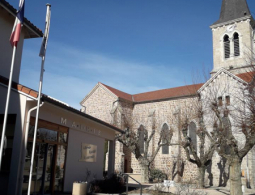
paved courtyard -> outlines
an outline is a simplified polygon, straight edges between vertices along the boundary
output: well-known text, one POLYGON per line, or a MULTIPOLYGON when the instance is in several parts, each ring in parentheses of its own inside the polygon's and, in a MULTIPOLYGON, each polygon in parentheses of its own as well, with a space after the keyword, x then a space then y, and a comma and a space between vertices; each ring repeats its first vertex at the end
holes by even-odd
MULTIPOLYGON (((229 188, 227 187, 207 187, 209 188, 199 190, 201 189, 190 188, 191 192, 193 190, 200 191, 204 191, 208 194, 206 195, 229 195, 230 193, 229 188)), ((255 189, 247 189, 246 187, 244 194, 245 195, 255 195, 255 189)), ((169 189, 169 193, 170 192, 174 194, 178 191, 177 187, 170 187, 169 189)), ((154 186, 143 188, 146 189, 151 190, 155 189, 155 185, 157 185, 159 184, 155 184, 154 186)), ((161 188, 164 192, 168 192, 168 188, 166 187, 162 187, 164 188, 161 188)))

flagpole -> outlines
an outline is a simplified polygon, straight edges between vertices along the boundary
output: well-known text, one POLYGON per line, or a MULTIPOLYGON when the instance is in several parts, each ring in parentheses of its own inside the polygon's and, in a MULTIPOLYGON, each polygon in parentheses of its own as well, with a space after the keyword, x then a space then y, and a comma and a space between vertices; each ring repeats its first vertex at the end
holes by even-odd
POLYGON ((40 77, 38 94, 37 101, 37 107, 35 123, 34 132, 33 143, 31 159, 30 171, 29 176, 28 189, 27 194, 30 195, 31 185, 32 175, 33 171, 34 157, 36 142, 37 131, 38 125, 38 121, 40 105, 41 95, 43 80, 44 67, 46 50, 48 37, 50 20, 50 14, 51 10, 50 9, 51 5, 50 4, 46 4, 47 8, 46 17, 46 26, 44 34, 42 46, 44 46, 44 55, 41 55, 41 51, 40 54, 41 58, 42 56, 41 68, 40 77))
POLYGON ((1 171, 2 159, 4 143, 5 134, 7 121, 8 115, 9 104, 11 88, 12 84, 13 69, 15 61, 16 51, 16 44, 15 46, 14 44, 13 51, 11 66, 9 80, 7 96, 5 110, 4 120, 3 125, 1 141, 0 152, 0 169, 1 171))

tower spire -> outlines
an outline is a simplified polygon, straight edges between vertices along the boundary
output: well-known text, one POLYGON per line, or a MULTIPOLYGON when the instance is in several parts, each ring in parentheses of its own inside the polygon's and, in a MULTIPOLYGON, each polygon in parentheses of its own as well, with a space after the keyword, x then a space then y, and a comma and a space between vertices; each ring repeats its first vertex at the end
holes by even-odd
POLYGON ((215 25, 228 22, 229 21, 237 20, 237 19, 246 17, 248 18, 252 17, 248 6, 246 0, 222 0, 222 3, 220 16, 219 20, 214 23, 213 25, 215 25))

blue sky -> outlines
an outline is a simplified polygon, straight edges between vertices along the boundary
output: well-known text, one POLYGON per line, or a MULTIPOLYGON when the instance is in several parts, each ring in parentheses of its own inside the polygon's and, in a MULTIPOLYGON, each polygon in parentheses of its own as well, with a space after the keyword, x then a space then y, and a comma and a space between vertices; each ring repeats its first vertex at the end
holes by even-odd
MULTIPOLYGON (((25 15, 33 24, 44 30, 46 8, 45 4, 50 3, 52 7, 51 27, 46 57, 43 89, 44 93, 65 102, 79 110, 79 103, 92 89, 97 83, 101 82, 131 94, 140 93, 155 90, 180 86, 193 83, 194 77, 197 82, 197 72, 212 70, 213 63, 212 54, 212 34, 209 26, 219 18, 221 4, 221 0, 84 0, 80 1, 54 0, 26 0, 25 15)), ((42 39, 25 40, 23 52, 20 83, 37 90, 38 85, 41 61, 38 55, 42 39)), ((252 14, 255 10, 255 1, 247 0, 252 14)), ((8 0, 14 7, 18 7, 18 0, 8 0)))

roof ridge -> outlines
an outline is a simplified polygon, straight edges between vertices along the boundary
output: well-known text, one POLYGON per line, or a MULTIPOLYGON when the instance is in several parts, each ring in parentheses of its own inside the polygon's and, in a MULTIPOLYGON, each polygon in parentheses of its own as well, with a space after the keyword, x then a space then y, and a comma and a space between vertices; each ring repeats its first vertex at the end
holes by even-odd
POLYGON ((132 95, 112 87, 100 82, 97 82, 104 86, 118 97, 132 102, 136 102, 149 101, 162 99, 166 99, 174 97, 179 97, 189 95, 194 95, 196 92, 204 83, 200 83, 196 84, 186 85, 175 87, 170 88, 162 89, 146 92, 136 94, 132 94, 132 95), (154 97, 149 97, 149 96, 153 96, 154 97), (145 96, 148 95, 148 97, 145 96))
POLYGON ((152 92, 156 92, 170 89, 174 89, 184 87, 190 87, 196 85, 205 84, 203 83, 198 83, 196 84, 184 85, 176 87, 166 88, 152 91, 144 92, 136 94, 132 94, 134 95, 138 95, 152 92))

